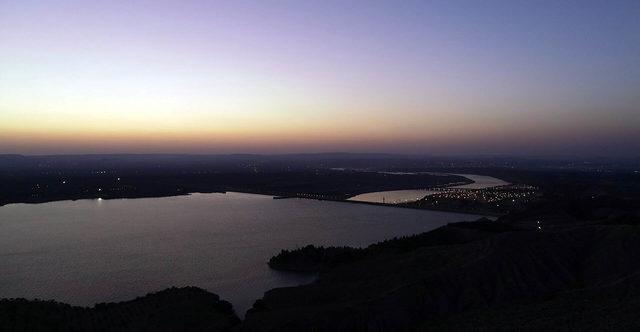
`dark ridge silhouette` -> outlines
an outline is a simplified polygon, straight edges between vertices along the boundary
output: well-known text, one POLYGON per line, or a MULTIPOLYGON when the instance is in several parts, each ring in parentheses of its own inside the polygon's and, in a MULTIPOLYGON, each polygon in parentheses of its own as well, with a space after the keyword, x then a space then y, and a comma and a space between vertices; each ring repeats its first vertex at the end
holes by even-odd
POLYGON ((426 233, 384 241, 362 249, 307 246, 298 250, 284 251, 272 259, 271 267, 291 270, 319 272, 318 280, 308 285, 270 290, 255 303, 241 323, 229 304, 215 295, 194 287, 174 288, 126 302, 96 305, 92 308, 75 307, 50 301, 0 300, 0 330, 15 331, 422 331, 505 330, 637 330, 640 325, 640 225, 611 223, 609 216, 595 222, 570 222, 543 229, 520 227, 530 221, 515 222, 511 216, 494 221, 483 219, 476 222, 453 223, 426 233))
MULTIPOLYGON (((336 264, 332 260, 320 261, 320 278, 310 285, 270 290, 250 310, 239 330, 244 331, 364 331, 556 330, 634 330, 640 328, 640 259, 640 228, 636 225, 610 225, 608 217, 595 222, 580 222, 533 230, 514 226, 512 219, 451 224, 421 235, 386 241, 366 248, 354 259, 336 264)), ((311 257, 319 257, 316 251, 325 252, 331 248, 307 249, 279 254, 281 261, 291 258, 290 265, 307 261, 298 257, 305 253, 312 253, 311 257)))
POLYGON ((119 331, 229 331, 240 322, 230 303, 222 300, 216 295, 195 287, 185 287, 183 288, 172 288, 124 302, 96 304, 93 308, 78 307, 52 301, 16 299, 0 299, 0 331, 119 331))
POLYGON ((362 258, 366 253, 365 249, 346 247, 318 247, 309 245, 302 248, 291 250, 282 250, 278 255, 274 256, 269 260, 268 264, 272 269, 284 271, 305 272, 318 272, 328 267, 333 267, 343 263, 350 262, 362 258))
POLYGON ((327 247, 310 245, 292 250, 284 250, 269 259, 268 265, 274 270, 301 272, 318 272, 341 265, 377 255, 402 253, 414 250, 418 248, 438 245, 466 243, 486 236, 493 233, 519 230, 513 225, 492 221, 484 217, 474 222, 462 222, 452 223, 429 232, 409 236, 397 237, 374 244, 364 248, 342 247, 327 247))

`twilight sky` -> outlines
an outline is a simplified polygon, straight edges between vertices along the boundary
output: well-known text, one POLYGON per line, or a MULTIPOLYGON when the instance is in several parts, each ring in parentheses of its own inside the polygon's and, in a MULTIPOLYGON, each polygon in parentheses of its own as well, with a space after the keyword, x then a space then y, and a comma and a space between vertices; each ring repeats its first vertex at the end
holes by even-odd
POLYGON ((558 154, 620 156, 640 156, 640 1, 517 1, 372 1, 61 1, 0 0, 0 153, 46 154, 69 153, 156 152, 207 153, 255 152, 262 153, 340 151, 357 152, 558 154))

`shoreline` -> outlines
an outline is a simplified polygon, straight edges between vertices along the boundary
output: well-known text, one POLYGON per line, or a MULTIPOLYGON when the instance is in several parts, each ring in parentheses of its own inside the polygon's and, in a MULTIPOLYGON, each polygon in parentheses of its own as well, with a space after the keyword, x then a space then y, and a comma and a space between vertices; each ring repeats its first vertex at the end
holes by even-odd
POLYGON ((304 197, 281 195, 276 195, 265 193, 233 190, 235 191, 229 191, 193 192, 177 194, 157 195, 144 195, 132 197, 112 197, 106 198, 98 197, 54 199, 48 200, 21 202, 0 202, 0 208, 13 204, 26 204, 31 205, 51 203, 67 201, 94 200, 99 200, 106 201, 111 200, 134 199, 157 198, 178 197, 196 194, 224 194, 232 192, 247 194, 261 195, 271 197, 275 200, 286 199, 305 199, 321 201, 327 201, 344 203, 361 204, 376 206, 420 210, 442 212, 447 212, 474 215, 482 215, 494 217, 498 217, 504 215, 495 213, 479 211, 469 211, 465 210, 441 208, 435 209, 431 208, 429 209, 416 207, 406 206, 398 204, 358 201, 354 201, 346 199, 314 198, 310 197, 304 197))
POLYGON ((328 201, 345 203, 358 204, 370 205, 374 206, 389 207, 407 209, 430 211, 441 212, 446 212, 482 216, 499 217, 505 215, 500 213, 480 211, 466 210, 461 210, 452 208, 450 209, 445 207, 439 208, 424 208, 404 205, 400 204, 386 203, 373 202, 361 201, 355 201, 346 199, 344 200, 338 200, 315 198, 298 197, 294 196, 290 197, 282 196, 274 196, 273 199, 309 199, 321 201, 328 201))
MULTIPOLYGON (((286 194, 270 192, 264 192, 249 190, 248 191, 242 190, 213 190, 211 191, 204 191, 165 193, 117 196, 107 197, 81 197, 42 199, 37 200, 6 202, 0 202, 0 208, 7 205, 14 204, 39 204, 59 202, 64 201, 97 200, 104 201, 108 200, 129 199, 156 198, 160 198, 186 196, 199 193, 206 194, 234 192, 246 194, 251 194, 269 196, 276 200, 293 198, 348 203, 363 204, 377 206, 443 212, 447 212, 465 214, 498 217, 505 214, 489 211, 460 209, 443 207, 433 208, 434 207, 426 208, 399 204, 351 200, 349 199, 361 194, 346 196, 343 198, 338 195, 306 194, 304 196, 293 194, 286 194)), ((451 188, 463 185, 473 185, 475 181, 467 177, 466 178, 470 181, 464 184, 457 182, 434 186, 433 188, 451 188)), ((395 189, 398 190, 418 190, 416 189, 395 189)), ((447 175, 450 173, 441 173, 437 175, 447 175)))

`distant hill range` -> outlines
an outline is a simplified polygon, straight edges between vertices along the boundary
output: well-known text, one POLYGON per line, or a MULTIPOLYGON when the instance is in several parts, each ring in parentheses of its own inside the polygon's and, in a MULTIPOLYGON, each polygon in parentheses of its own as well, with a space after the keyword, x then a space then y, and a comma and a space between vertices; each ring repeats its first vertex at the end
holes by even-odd
POLYGON ((0 154, 0 172, 9 169, 39 168, 74 169, 102 167, 108 169, 120 169, 154 167, 170 168, 175 167, 203 167, 221 169, 228 169, 248 164, 257 165, 271 169, 278 169, 282 167, 306 168, 310 167, 323 168, 340 167, 366 169, 412 169, 435 168, 507 168, 549 170, 640 170, 640 157, 611 158, 562 156, 520 156, 498 155, 456 155, 452 156, 419 154, 367 153, 353 153, 331 152, 325 153, 274 154, 98 154, 34 155, 0 154))

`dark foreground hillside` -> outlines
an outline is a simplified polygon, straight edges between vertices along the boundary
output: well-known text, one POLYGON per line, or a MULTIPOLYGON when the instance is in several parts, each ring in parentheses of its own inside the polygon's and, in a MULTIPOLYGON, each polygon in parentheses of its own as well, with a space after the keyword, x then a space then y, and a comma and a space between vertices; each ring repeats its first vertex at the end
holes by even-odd
POLYGON ((117 303, 99 304, 92 308, 75 307, 51 301, 29 301, 22 299, 8 299, 0 300, 0 331, 158 331, 227 331, 240 322, 234 312, 230 303, 220 300, 218 296, 195 287, 173 288, 141 297, 131 301, 117 303))
MULTIPOLYGON (((251 310, 241 327, 241 331, 342 331, 483 330, 630 330, 640 328, 640 229, 635 225, 577 225, 541 231, 500 229, 485 223, 474 225, 468 223, 447 226, 426 234, 373 247, 351 262, 333 262, 322 274, 318 282, 304 286, 270 290, 251 310)), ((280 263, 286 262, 286 255, 280 258, 280 263)), ((293 260, 300 261, 299 255, 293 260)))
POLYGON ((282 253, 271 260, 270 265, 276 269, 320 272, 320 278, 310 285, 270 290, 248 313, 244 322, 240 322, 229 305, 215 295, 196 288, 171 289, 131 301, 88 308, 79 308, 57 303, 20 300, 0 300, 0 330, 5 331, 406 331, 523 330, 623 331, 640 329, 640 230, 637 211, 627 217, 583 222, 547 224, 538 230, 537 216, 514 221, 507 217, 495 222, 484 220, 477 222, 451 224, 424 234, 382 242, 364 249, 307 247, 282 253))

